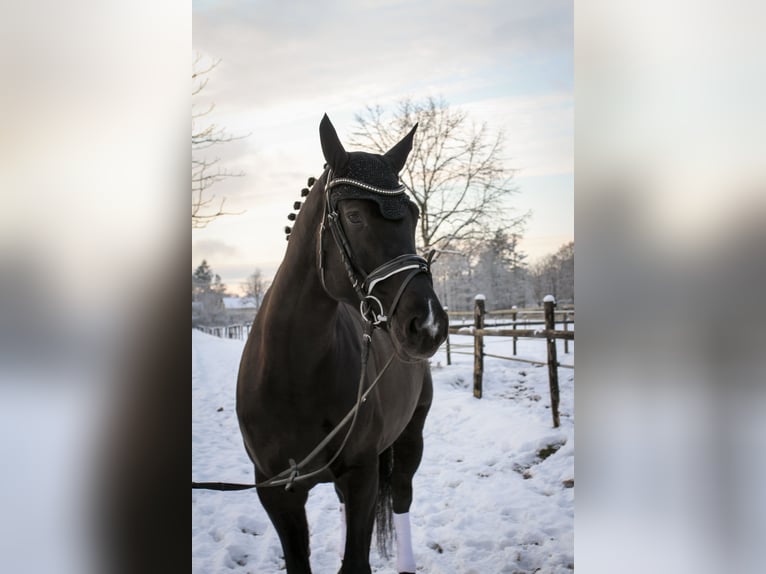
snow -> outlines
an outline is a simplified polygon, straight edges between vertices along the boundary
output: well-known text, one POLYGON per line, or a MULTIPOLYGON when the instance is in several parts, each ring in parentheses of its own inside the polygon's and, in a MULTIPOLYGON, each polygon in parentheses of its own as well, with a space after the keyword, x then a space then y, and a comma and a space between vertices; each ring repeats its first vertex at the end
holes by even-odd
POLYGON ((549 294, 550 295, 546 295, 543 299, 543 302, 550 302, 555 303, 555 298, 554 296, 549 294))
MULTIPOLYGON (((432 359, 434 402, 425 427, 425 455, 414 481, 414 499, 411 511, 413 545, 419 572, 434 574, 475 573, 568 573, 573 569, 574 457, 573 370, 559 369, 561 427, 553 428, 549 405, 547 367, 484 357, 483 399, 472 398, 473 359, 461 345, 474 345, 472 336, 452 335, 452 365, 447 367, 444 346, 432 359)), ((192 480, 252 483, 253 469, 242 444, 235 411, 235 385, 243 341, 219 339, 194 330, 192 336, 192 480)), ((198 574, 226 571, 257 574, 283 572, 284 564, 280 543, 254 491, 224 492, 193 490, 192 495, 192 571, 198 574)), ((307 505, 314 573, 336 573, 340 566, 338 547, 341 527, 337 499, 331 485, 325 483, 312 489, 307 505)), ((519 339, 518 357, 545 361, 546 348, 543 340, 519 339)), ((511 338, 484 337, 488 353, 511 356, 511 338)), ((395 573, 395 558, 384 560, 373 546, 370 557, 373 573, 395 573)), ((570 365, 575 359, 563 354, 563 343, 559 341, 559 358, 570 365)))

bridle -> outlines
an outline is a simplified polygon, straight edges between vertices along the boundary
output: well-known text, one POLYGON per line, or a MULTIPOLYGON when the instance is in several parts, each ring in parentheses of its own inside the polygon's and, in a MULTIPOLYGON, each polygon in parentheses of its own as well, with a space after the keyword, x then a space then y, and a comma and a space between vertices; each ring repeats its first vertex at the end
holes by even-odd
POLYGON ((382 264, 369 273, 365 271, 355 258, 350 244, 341 224, 337 206, 338 200, 332 192, 333 188, 341 185, 352 186, 361 190, 360 198, 374 194, 391 197, 402 196, 407 189, 403 184, 393 189, 383 189, 351 178, 334 178, 332 170, 328 169, 324 187, 325 195, 325 211, 319 233, 318 250, 318 265, 321 284, 329 295, 325 282, 325 268, 323 239, 325 229, 329 228, 347 273, 350 282, 360 301, 360 313, 365 322, 378 326, 385 324, 392 318, 404 291, 409 283, 420 273, 424 273, 431 277, 430 264, 434 251, 430 252, 427 259, 415 254, 402 254, 382 264), (372 293, 377 285, 395 275, 409 271, 394 297, 387 313, 381 300, 372 293))

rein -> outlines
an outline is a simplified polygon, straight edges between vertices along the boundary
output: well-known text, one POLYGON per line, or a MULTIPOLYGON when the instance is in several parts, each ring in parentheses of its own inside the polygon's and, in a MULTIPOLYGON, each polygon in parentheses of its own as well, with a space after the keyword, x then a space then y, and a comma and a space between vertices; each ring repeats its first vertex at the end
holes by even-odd
POLYGON ((363 393, 365 374, 371 342, 371 335, 374 325, 367 323, 363 337, 364 344, 362 352, 361 371, 358 385, 356 401, 354 405, 336 427, 302 460, 297 464, 294 459, 289 459, 290 467, 271 478, 254 484, 244 484, 213 482, 192 482, 192 489, 202 489, 226 491, 285 486, 286 490, 291 491, 295 482, 307 480, 325 471, 337 458, 344 448, 355 425, 359 410, 384 373, 393 361, 395 355, 393 353, 368 388, 363 393), (341 444, 331 459, 320 468, 306 474, 300 474, 300 471, 308 465, 329 443, 350 419, 351 423, 341 444))
POLYGON ((430 274, 430 264, 434 251, 430 252, 427 259, 414 254, 403 254, 381 265, 367 275, 355 262, 350 245, 341 225, 335 203, 331 199, 330 190, 337 185, 351 185, 372 193, 390 196, 403 194, 406 188, 402 185, 392 190, 386 190, 347 178, 332 178, 332 171, 328 170, 325 188, 326 195, 325 214, 319 233, 319 273, 322 286, 326 292, 322 241, 325 227, 329 227, 339 251, 350 281, 360 300, 360 313, 365 323, 361 359, 361 368, 355 404, 329 434, 304 458, 297 464, 293 458, 289 459, 289 468, 264 481, 248 484, 213 482, 192 482, 192 489, 201 489, 226 491, 285 486, 286 490, 291 491, 295 483, 307 480, 321 474, 333 464, 345 447, 354 428, 360 408, 397 355, 395 350, 368 388, 363 391, 372 338, 372 331, 391 318, 406 287, 414 277, 420 273, 430 274), (371 293, 377 284, 395 275, 409 271, 399 288, 386 315, 381 301, 371 293), (350 420, 350 424, 339 447, 329 461, 320 468, 305 474, 300 473, 330 442, 350 420), (379 313, 372 309, 371 302, 377 304, 379 313))

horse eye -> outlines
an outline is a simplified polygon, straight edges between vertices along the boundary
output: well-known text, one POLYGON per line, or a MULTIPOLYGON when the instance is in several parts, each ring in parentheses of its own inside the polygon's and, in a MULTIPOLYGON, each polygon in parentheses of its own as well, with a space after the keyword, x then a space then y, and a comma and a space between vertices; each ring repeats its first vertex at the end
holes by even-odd
POLYGON ((362 218, 359 212, 357 211, 352 211, 347 213, 346 217, 349 222, 354 224, 358 224, 362 223, 362 218))

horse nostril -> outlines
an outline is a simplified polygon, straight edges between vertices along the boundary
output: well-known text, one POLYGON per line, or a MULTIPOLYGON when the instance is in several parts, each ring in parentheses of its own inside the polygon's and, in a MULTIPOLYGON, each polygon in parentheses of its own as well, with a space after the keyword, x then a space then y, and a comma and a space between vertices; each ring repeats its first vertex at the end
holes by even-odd
POLYGON ((417 318, 417 316, 410 321, 409 326, 409 333, 413 335, 417 335, 420 330, 420 323, 417 318))

